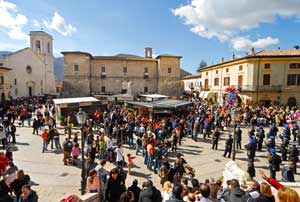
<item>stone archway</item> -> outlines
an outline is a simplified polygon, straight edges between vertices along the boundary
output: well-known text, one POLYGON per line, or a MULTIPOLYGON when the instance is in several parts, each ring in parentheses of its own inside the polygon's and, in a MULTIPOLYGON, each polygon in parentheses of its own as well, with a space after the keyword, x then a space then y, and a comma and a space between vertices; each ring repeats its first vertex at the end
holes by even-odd
POLYGON ((287 105, 290 107, 296 106, 297 105, 297 101, 295 97, 289 97, 288 100, 287 105))
POLYGON ((34 96, 35 96, 35 82, 33 81, 29 81, 26 83, 27 89, 27 96, 31 97, 34 96))

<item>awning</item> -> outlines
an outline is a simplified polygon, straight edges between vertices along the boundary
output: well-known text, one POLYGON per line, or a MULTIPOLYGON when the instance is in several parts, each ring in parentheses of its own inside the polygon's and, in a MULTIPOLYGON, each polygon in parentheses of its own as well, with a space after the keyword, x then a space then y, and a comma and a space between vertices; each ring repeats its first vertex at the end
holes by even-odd
POLYGON ((65 98, 57 99, 53 99, 54 104, 70 104, 75 103, 90 102, 99 102, 99 100, 93 97, 79 97, 77 98, 65 98))
POLYGON ((199 95, 199 98, 203 98, 203 93, 204 95, 205 91, 201 91, 199 95))

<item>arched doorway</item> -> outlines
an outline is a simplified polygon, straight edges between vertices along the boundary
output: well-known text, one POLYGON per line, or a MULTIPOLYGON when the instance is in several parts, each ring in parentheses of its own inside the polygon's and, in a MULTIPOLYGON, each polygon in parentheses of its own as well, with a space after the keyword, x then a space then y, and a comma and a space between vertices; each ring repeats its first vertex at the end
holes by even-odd
POLYGON ((290 97, 289 99, 288 97, 288 101, 287 105, 290 107, 296 106, 297 105, 297 101, 295 97, 290 97))
POLYGON ((5 93, 3 91, 1 94, 1 100, 2 102, 6 100, 5 93))
POLYGON ((32 87, 30 85, 28 88, 28 93, 29 97, 32 97, 32 87))

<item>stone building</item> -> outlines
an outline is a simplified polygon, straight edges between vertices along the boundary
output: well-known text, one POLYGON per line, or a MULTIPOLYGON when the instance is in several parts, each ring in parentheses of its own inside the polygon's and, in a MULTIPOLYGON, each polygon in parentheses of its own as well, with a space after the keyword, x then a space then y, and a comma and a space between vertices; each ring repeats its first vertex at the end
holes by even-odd
POLYGON ((53 54, 52 37, 47 33, 43 31, 30 31, 30 47, 25 48, 17 51, 11 54, 3 55, 3 59, 0 62, 3 66, 11 69, 8 76, 9 82, 9 92, 7 97, 11 97, 14 98, 18 97, 37 96, 47 94, 56 94, 55 86, 55 82, 53 68, 53 54))
POLYGON ((70 52, 61 52, 64 56, 64 80, 61 95, 61 97, 78 97, 102 94, 118 94, 127 93, 128 86, 131 85, 133 96, 135 96, 141 93, 158 93, 173 96, 179 96, 180 93, 179 88, 181 75, 184 71, 180 69, 180 64, 181 56, 171 55, 160 55, 155 58, 152 57, 152 48, 145 48, 145 55, 144 57, 126 54, 120 54, 113 56, 93 56, 88 53, 76 51, 70 52))
POLYGON ((298 46, 296 46, 292 49, 282 50, 264 50, 256 52, 252 48, 249 54, 243 57, 236 58, 234 57, 226 62, 222 57, 221 63, 201 68, 201 73, 198 78, 201 78, 201 90, 200 97, 214 101, 220 102, 226 93, 225 94, 225 89, 229 86, 235 87, 239 93, 239 97, 244 103, 251 102, 264 104, 267 106, 273 103, 278 104, 287 104, 291 106, 298 105, 300 104, 300 51, 298 46))
POLYGON ((11 69, 5 67, 4 68, 2 63, 0 63, 0 94, 1 98, 0 96, 0 101, 5 101, 10 95, 10 91, 9 78, 8 76, 9 72, 11 69))

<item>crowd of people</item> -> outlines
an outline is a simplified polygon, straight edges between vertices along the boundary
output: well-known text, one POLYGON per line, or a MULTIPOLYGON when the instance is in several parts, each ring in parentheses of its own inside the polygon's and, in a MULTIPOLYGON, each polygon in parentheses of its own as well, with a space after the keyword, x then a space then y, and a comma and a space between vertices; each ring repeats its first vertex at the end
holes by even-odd
POLYGON ((64 141, 60 144, 61 137, 60 130, 56 128, 55 115, 55 109, 51 103, 41 98, 33 98, 14 101, 0 107, 0 117, 2 121, 3 132, 1 138, 2 145, 7 154, 0 153, 0 173, 2 177, 0 193, 0 202, 3 197, 11 198, 13 192, 19 201, 37 201, 37 194, 31 189, 29 184, 30 178, 15 166, 13 162, 11 145, 15 145, 17 127, 29 126, 33 128, 32 134, 41 136, 42 152, 48 152, 50 148, 56 152, 62 152, 64 165, 77 166, 82 160, 79 156, 83 150, 86 158, 84 162, 86 182, 85 186, 87 192, 97 192, 103 201, 118 202, 135 201, 139 202, 158 201, 187 201, 206 202, 223 201, 227 202, 266 201, 276 201, 270 186, 275 187, 278 191, 276 198, 282 202, 300 201, 297 193, 293 190, 285 187, 276 181, 276 173, 282 170, 282 181, 295 182, 294 176, 297 172, 297 165, 299 152, 297 147, 300 141, 299 126, 300 111, 297 107, 290 108, 286 106, 279 107, 247 106, 235 106, 234 110, 238 112, 238 120, 233 120, 232 114, 233 108, 226 106, 211 105, 198 103, 182 112, 166 117, 157 117, 152 120, 129 111, 123 106, 114 107, 98 110, 89 116, 83 127, 83 145, 79 141, 80 132, 73 127, 77 125, 75 112, 68 114, 63 121, 65 126, 65 134, 64 141), (245 189, 244 185, 240 185, 238 180, 234 179, 226 182, 212 179, 201 181, 195 178, 196 169, 191 167, 178 150, 183 143, 182 138, 190 138, 196 142, 210 142, 213 149, 218 150, 220 139, 226 133, 224 157, 230 157, 235 154, 235 150, 240 150, 244 147, 248 157, 249 187, 245 189), (160 179, 160 187, 154 186, 152 181, 148 180, 144 182, 140 188, 136 179, 128 188, 127 176, 135 173, 135 158, 143 158, 145 168, 157 175, 160 179), (268 182, 259 183, 253 179, 256 177, 255 162, 256 153, 267 150, 270 174, 269 178, 262 172, 261 177, 268 182), (106 170, 105 166, 108 162, 114 163, 116 167, 110 170, 106 170), (123 148, 124 144, 128 145, 132 152, 125 154, 123 148), (168 153, 174 153, 176 157, 175 161, 170 161, 168 153), (242 138, 248 138, 248 144, 242 146, 242 138), (250 129, 248 134, 243 134, 243 126, 250 129), (233 129, 235 133, 229 132, 228 128, 233 129))

